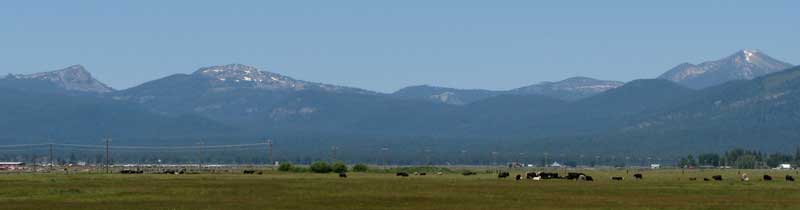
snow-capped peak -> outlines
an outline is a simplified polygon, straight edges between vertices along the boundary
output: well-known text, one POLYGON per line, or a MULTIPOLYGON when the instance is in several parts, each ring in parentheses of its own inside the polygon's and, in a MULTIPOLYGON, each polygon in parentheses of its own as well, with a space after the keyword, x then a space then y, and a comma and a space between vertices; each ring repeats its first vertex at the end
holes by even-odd
POLYGON ((733 80, 747 80, 771 73, 783 70, 793 65, 772 58, 759 50, 747 49, 743 49, 725 58, 713 61, 704 62, 696 65, 690 64, 683 64, 679 65, 659 76, 659 78, 673 81, 684 85, 688 87, 699 89, 720 84, 733 80))
POLYGON ((240 64, 227 64, 229 65, 216 66, 201 68, 193 74, 205 77, 214 78, 219 81, 242 82, 253 82, 257 83, 264 82, 287 82, 293 79, 280 75, 268 72, 261 71, 254 67, 240 64))
POLYGON ((73 65, 66 68, 54 71, 37 73, 25 75, 14 75, 14 78, 19 79, 27 79, 48 81, 66 90, 84 92, 105 93, 113 91, 113 89, 95 79, 82 65, 73 65))
POLYGON ((752 58, 756 56, 757 52, 758 54, 759 52, 760 51, 756 50, 745 49, 741 51, 741 52, 747 62, 752 62, 752 58))
POLYGON ((369 94, 375 94, 372 92, 358 89, 326 84, 316 83, 293 79, 293 78, 275 73, 260 70, 254 67, 240 64, 230 64, 226 65, 206 67, 198 69, 193 75, 194 76, 208 80, 218 90, 230 90, 238 88, 267 89, 265 90, 292 90, 319 89, 334 92, 340 92, 345 91, 369 94))

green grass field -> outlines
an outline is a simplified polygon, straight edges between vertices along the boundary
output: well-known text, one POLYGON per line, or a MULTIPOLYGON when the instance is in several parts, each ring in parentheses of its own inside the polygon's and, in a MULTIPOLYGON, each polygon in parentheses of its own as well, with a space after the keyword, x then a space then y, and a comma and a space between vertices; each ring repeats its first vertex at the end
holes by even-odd
POLYGON ((456 209, 460 210, 483 209, 800 209, 800 183, 783 181, 786 174, 796 175, 796 171, 742 171, 754 178, 749 182, 738 182, 737 170, 721 170, 688 171, 684 174, 679 170, 642 171, 645 180, 635 181, 623 171, 582 171, 596 178, 595 182, 579 182, 567 180, 517 181, 510 179, 498 179, 495 174, 480 174, 476 176, 463 176, 455 173, 442 175, 414 176, 403 178, 381 173, 350 173, 348 178, 343 179, 334 174, 288 173, 269 172, 261 175, 218 174, 182 175, 161 175, 157 174, 131 175, 116 174, 112 175, 92 174, 62 175, 52 174, 0 174, 0 209, 232 209, 437 209, 456 209), (702 178, 721 173, 727 180, 704 182, 702 178), (761 181, 761 176, 766 172, 777 179, 770 182, 761 181), (623 182, 608 180, 611 175, 627 177, 623 182), (687 177, 699 177, 699 181, 689 181, 687 177))

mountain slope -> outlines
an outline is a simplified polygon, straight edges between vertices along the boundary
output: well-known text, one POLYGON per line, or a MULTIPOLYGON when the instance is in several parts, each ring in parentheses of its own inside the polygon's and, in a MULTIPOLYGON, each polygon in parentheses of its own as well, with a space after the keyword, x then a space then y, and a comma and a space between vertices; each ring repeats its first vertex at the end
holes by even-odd
POLYGON ((511 90, 510 92, 514 94, 543 95, 567 101, 573 101, 588 97, 600 93, 622 86, 625 83, 616 81, 607 81, 584 77, 573 77, 557 82, 544 82, 511 90))
POLYGON ((49 92, 53 93, 60 92, 87 93, 95 94, 108 93, 115 90, 94 78, 82 65, 74 65, 63 69, 54 71, 38 73, 26 75, 9 75, 4 78, 0 79, 0 87, 41 92, 49 92))
POLYGON ((423 85, 419 86, 414 86, 403 88, 391 94, 397 98, 427 100, 446 104, 459 105, 463 105, 502 94, 502 91, 495 91, 475 89, 459 89, 423 85))
POLYGON ((476 89, 460 89, 430 86, 426 85, 406 87, 393 93, 392 96, 400 98, 425 100, 454 105, 463 105, 501 95, 534 95, 545 96, 565 101, 574 101, 594 95, 623 85, 625 83, 614 81, 607 81, 584 77, 573 77, 561 81, 553 82, 544 82, 511 90, 503 91, 496 91, 476 89))
POLYGON ((670 80, 691 88, 700 89, 721 84, 733 80, 747 80, 786 69, 792 67, 792 65, 775 59, 757 50, 742 50, 720 60, 705 62, 697 65, 686 63, 679 65, 659 76, 658 78, 670 80))
POLYGON ((86 96, 47 94, 0 88, 0 96, 4 102, 0 104, 0 138, 28 138, 42 139, 50 137, 64 139, 81 139, 90 138, 94 140, 106 137, 137 138, 153 138, 212 136, 226 133, 232 129, 220 124, 200 117, 188 115, 172 117, 163 116, 151 113, 138 106, 92 96, 86 96))

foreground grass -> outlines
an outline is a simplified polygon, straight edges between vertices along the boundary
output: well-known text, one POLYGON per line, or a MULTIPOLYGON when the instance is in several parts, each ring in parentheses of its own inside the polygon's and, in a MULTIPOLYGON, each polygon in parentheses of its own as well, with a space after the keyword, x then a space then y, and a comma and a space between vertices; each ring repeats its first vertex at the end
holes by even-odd
POLYGON ((0 209, 252 209, 456 209, 460 210, 481 209, 795 209, 800 208, 800 183, 787 182, 782 179, 785 174, 796 175, 796 171, 742 171, 756 178, 749 182, 738 182, 737 170, 717 171, 692 171, 683 173, 679 170, 644 171, 645 179, 640 181, 632 180, 626 171, 583 171, 595 177, 596 182, 578 182, 566 180, 518 181, 511 179, 497 179, 493 173, 467 177, 457 174, 418 176, 399 178, 392 174, 352 173, 344 180, 333 174, 317 174, 269 173, 262 175, 217 174, 193 175, 107 175, 89 174, 67 175, 0 175, 0 209), (721 182, 688 181, 688 177, 708 177, 722 173, 727 179, 721 182), (759 181, 764 172, 773 175, 778 180, 770 182, 759 181), (623 182, 613 182, 607 179, 611 176, 627 176, 623 182))

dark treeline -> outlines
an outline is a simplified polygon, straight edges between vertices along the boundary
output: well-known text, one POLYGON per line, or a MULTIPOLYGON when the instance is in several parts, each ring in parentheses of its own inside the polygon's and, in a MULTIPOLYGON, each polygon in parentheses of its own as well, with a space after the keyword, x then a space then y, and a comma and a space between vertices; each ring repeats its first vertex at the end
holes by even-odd
POLYGON ((798 147, 793 155, 792 154, 774 153, 768 154, 755 150, 733 149, 720 154, 716 153, 705 153, 697 155, 697 157, 690 155, 680 159, 678 166, 686 168, 703 167, 727 167, 745 169, 773 168, 777 167, 781 164, 790 164, 794 166, 800 164, 800 147, 798 147))
MULTIPOLYGON (((321 144, 312 144, 311 146, 301 147, 276 146, 272 156, 274 161, 301 164, 310 164, 316 161, 342 161, 348 164, 362 163, 380 165, 505 165, 512 163, 539 166, 550 165, 556 162, 561 165, 574 166, 649 167, 652 163, 664 166, 691 167, 725 167, 749 169, 754 168, 773 168, 784 163, 800 166, 800 147, 793 154, 781 153, 764 153, 757 150, 733 149, 719 153, 710 152, 684 156, 680 154, 647 154, 607 152, 543 152, 539 150, 530 150, 497 147, 497 149, 477 146, 453 148, 414 146, 403 147, 390 145, 386 147, 374 146, 370 148, 337 147, 335 158, 330 146, 321 144)), ((268 149, 264 144, 244 148, 188 149, 173 150, 161 149, 144 150, 128 149, 110 149, 110 159, 112 163, 123 164, 241 164, 270 164, 268 149)), ((102 164, 106 158, 103 148, 85 148, 53 147, 53 162, 57 164, 81 163, 92 164, 102 164)), ((49 149, 46 145, 27 148, 0 149, 0 161, 14 161, 43 164, 50 163, 49 149)))

